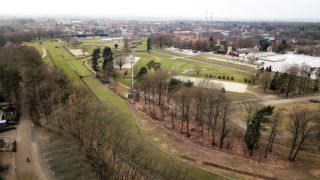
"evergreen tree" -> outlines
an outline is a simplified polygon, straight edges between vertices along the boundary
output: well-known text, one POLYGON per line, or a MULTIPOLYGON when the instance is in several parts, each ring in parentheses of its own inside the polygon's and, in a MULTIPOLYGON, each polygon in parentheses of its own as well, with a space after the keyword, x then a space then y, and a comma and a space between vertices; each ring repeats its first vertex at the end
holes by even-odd
POLYGON ((137 78, 140 79, 146 74, 148 73, 148 69, 145 67, 141 67, 138 73, 137 74, 137 78))
POLYGON ((113 70, 113 55, 112 51, 110 47, 105 47, 103 50, 102 57, 103 55, 103 64, 102 68, 105 72, 106 77, 106 81, 109 82, 109 76, 113 70))
POLYGON ((262 51, 267 51, 267 50, 270 45, 270 44, 269 40, 265 39, 263 39, 259 41, 259 50, 262 51))
POLYGON ((148 37, 147 42, 147 51, 150 53, 152 49, 152 42, 150 37, 148 37))
POLYGON ((146 65, 146 66, 148 69, 149 70, 154 69, 156 71, 161 68, 161 63, 160 62, 156 62, 153 60, 149 61, 146 65))
POLYGON ((268 106, 267 106, 257 111, 257 112, 248 126, 246 133, 245 140, 248 150, 250 150, 250 155, 254 154, 253 153, 254 148, 257 147, 261 134, 261 124, 265 122, 266 122, 267 118, 266 116, 268 116, 272 115, 274 107, 268 106))
POLYGON ((107 70, 105 69, 109 67, 107 66, 111 63, 109 62, 113 62, 113 55, 112 51, 110 47, 105 47, 103 50, 102 55, 103 59, 103 63, 102 68, 103 70, 107 70))
POLYGON ((273 90, 278 90, 279 88, 279 78, 278 71, 277 71, 270 84, 270 89, 273 90))
POLYGON ((97 71, 98 70, 98 66, 100 55, 100 48, 95 48, 97 49, 94 49, 92 56, 92 66, 93 70, 97 71))
POLYGON ((268 72, 272 72, 272 66, 270 64, 270 66, 266 68, 267 73, 268 72))
POLYGON ((286 41, 287 40, 283 40, 279 46, 277 50, 277 53, 281 53, 284 54, 289 47, 286 41))
POLYGON ((168 85, 168 92, 171 93, 172 93, 178 89, 183 83, 181 80, 177 79, 171 78, 168 85))

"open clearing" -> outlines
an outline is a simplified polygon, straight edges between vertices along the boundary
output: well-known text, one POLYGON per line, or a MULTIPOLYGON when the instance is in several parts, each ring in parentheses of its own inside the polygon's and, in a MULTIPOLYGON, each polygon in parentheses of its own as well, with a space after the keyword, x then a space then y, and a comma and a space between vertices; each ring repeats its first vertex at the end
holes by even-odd
POLYGON ((222 81, 207 79, 203 78, 199 78, 183 76, 174 76, 174 78, 178 79, 185 82, 189 81, 193 82, 195 86, 201 86, 202 84, 200 83, 205 82, 206 82, 206 84, 210 86, 211 85, 217 84, 219 87, 219 85, 223 87, 226 91, 230 92, 241 93, 245 93, 247 89, 247 84, 231 82, 222 81))

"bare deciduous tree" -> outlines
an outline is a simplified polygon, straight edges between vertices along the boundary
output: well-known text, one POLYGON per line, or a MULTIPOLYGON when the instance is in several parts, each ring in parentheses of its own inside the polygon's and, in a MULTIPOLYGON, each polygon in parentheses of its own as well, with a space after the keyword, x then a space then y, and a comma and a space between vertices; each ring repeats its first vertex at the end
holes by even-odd
POLYGON ((191 113, 192 113, 191 109, 192 97, 191 88, 189 87, 182 87, 177 94, 177 98, 181 113, 181 133, 185 132, 184 131, 184 122, 188 123, 187 124, 186 126, 187 132, 187 136, 190 136, 189 131, 189 124, 191 117, 191 113))
POLYGON ((291 122, 291 127, 290 131, 292 135, 291 148, 288 160, 294 161, 295 160, 298 153, 300 151, 304 144, 306 139, 310 137, 310 133, 314 126, 314 125, 311 121, 308 110, 304 108, 297 107, 292 109, 290 116, 291 122))
POLYGON ((208 90, 204 87, 199 86, 201 87, 197 88, 195 88, 193 93, 195 97, 194 96, 196 107, 195 105, 196 110, 195 119, 201 126, 201 134, 203 137, 204 133, 204 124, 205 126, 204 120, 206 104, 207 104, 206 97, 206 90, 208 90))
POLYGON ((231 106, 230 102, 227 98, 224 103, 222 105, 221 122, 222 126, 221 125, 220 142, 220 149, 224 148, 223 147, 224 142, 225 138, 229 135, 230 131, 230 129, 228 127, 228 123, 230 119, 231 114, 232 116, 232 111, 230 106, 231 106))
POLYGON ((119 56, 118 55, 115 59, 115 62, 118 66, 121 71, 122 69, 122 68, 126 62, 127 56, 123 55, 119 56))
MULTIPOLYGON (((209 130, 211 130, 211 144, 214 145, 215 145, 215 137, 217 122, 222 109, 221 104, 223 104, 225 100, 225 96, 224 92, 221 92, 221 90, 215 87, 209 87, 208 91, 207 100, 207 116, 209 123, 209 130)), ((212 85, 210 86, 214 86, 216 85, 212 85)))
POLYGON ((271 120, 272 122, 270 135, 268 139, 268 142, 265 154, 265 159, 267 156, 268 152, 272 152, 272 148, 273 146, 274 140, 278 132, 278 127, 280 122, 282 118, 282 110, 276 110, 273 114, 271 120))
POLYGON ((295 94, 296 88, 296 82, 297 76, 299 72, 299 67, 298 67, 295 65, 291 66, 286 70, 286 74, 287 72, 289 76, 287 87, 286 93, 286 97, 289 97, 289 93, 292 92, 294 92, 295 94))
POLYGON ((256 101, 252 100, 242 100, 240 104, 239 103, 240 107, 240 110, 242 119, 246 122, 246 128, 248 128, 248 126, 252 120, 252 119, 257 111, 258 109, 258 103, 256 101))

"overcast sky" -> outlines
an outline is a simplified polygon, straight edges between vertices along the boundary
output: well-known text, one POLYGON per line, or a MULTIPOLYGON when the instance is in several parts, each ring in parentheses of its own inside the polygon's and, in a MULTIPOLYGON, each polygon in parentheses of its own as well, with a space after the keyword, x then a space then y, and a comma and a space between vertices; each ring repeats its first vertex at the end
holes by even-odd
POLYGON ((185 18, 204 20, 207 12, 209 20, 212 12, 214 19, 220 18, 233 19, 261 19, 270 20, 301 19, 320 20, 320 0, 1 0, 0 5, 0 15, 29 16, 37 16, 48 15, 52 16, 71 15, 92 16, 115 17, 146 17, 181 18, 185 18))

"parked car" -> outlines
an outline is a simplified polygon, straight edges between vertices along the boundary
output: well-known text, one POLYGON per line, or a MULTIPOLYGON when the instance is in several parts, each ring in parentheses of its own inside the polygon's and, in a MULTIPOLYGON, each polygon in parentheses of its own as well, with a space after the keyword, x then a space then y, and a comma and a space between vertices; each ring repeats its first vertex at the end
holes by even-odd
POLYGON ((18 125, 18 122, 16 121, 7 121, 6 124, 9 125, 18 125))
POLYGON ((320 103, 320 99, 310 99, 310 102, 315 103, 320 103))

